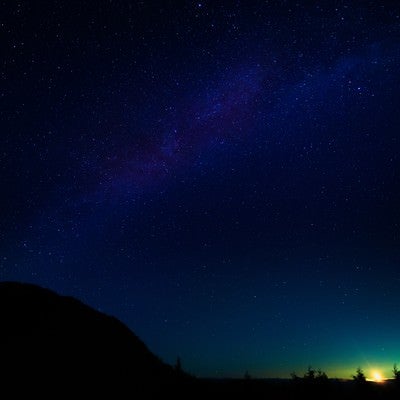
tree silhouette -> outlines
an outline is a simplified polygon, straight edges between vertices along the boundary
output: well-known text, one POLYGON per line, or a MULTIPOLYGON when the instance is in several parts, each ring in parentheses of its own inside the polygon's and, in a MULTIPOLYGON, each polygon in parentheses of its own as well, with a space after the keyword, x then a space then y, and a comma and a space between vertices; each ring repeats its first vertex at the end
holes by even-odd
POLYGON ((310 366, 309 366, 306 372, 301 379, 295 372, 291 372, 291 378, 294 380, 313 383, 327 382, 328 381, 328 377, 326 373, 320 369, 316 370, 310 366))
POLYGON ((364 373, 362 369, 359 366, 356 371, 356 375, 353 375, 353 380, 358 383, 362 383, 366 382, 366 378, 364 373))
POLYGON ((175 371, 180 374, 184 372, 183 371, 180 357, 178 355, 175 366, 174 367, 175 371))
POLYGON ((397 382, 395 383, 400 383, 400 370, 398 368, 396 362, 393 366, 393 374, 394 380, 397 382))
POLYGON ((247 370, 246 371, 244 375, 244 379, 246 380, 250 380, 251 378, 251 376, 247 370))
POLYGON ((293 380, 298 380, 301 378, 294 372, 293 371, 290 375, 293 380))
POLYGON ((317 372, 317 374, 316 379, 321 382, 325 382, 328 381, 328 377, 326 373, 323 371, 321 371, 320 368, 317 372))
POLYGON ((310 366, 309 366, 306 373, 304 375, 304 379, 307 380, 311 381, 315 379, 316 371, 310 366))

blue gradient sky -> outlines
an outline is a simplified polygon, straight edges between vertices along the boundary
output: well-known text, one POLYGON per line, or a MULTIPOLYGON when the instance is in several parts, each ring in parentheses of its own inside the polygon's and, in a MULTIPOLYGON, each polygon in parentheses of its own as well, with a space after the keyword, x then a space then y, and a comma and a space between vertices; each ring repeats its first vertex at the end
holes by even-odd
POLYGON ((394 362, 400 362, 398 346, 399 318, 400 247, 399 126, 400 8, 397 2, 252 2, 88 2, 59 2, 46 5, 17 1, 0 5, 5 59, 1 67, 1 136, 0 279, 33 282, 76 297, 98 309, 118 317, 132 329, 164 360, 171 363, 180 355, 185 369, 199 376, 242 376, 246 370, 259 377, 289 377, 291 372, 303 373, 309 365, 325 370, 329 376, 349 377, 359 365, 369 375, 374 368, 389 376, 394 362))

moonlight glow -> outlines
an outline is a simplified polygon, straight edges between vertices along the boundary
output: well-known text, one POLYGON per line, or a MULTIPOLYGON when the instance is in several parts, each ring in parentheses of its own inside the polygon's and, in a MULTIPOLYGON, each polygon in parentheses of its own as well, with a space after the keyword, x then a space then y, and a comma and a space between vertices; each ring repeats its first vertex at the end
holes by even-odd
POLYGON ((375 370, 373 371, 372 372, 372 381, 379 383, 382 383, 384 381, 384 377, 382 376, 381 372, 380 372, 376 370, 375 370))

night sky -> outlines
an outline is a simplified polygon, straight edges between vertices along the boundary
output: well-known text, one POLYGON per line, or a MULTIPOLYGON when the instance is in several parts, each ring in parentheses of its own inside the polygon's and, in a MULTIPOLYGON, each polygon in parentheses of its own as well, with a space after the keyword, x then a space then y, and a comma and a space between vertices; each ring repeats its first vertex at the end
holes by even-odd
POLYGON ((400 2, 396 1, 121 1, 14 1, 0 2, 0 167, 1 185, 0 228, 0 279, 31 282, 78 298, 97 309, 122 319, 161 359, 172 364, 180 355, 184 369, 198 376, 240 377, 247 371, 257 377, 289 377, 291 372, 303 373, 309 365, 325 370, 329 376, 349 378, 359 365, 369 377, 375 368, 389 378, 393 363, 400 361, 400 2))

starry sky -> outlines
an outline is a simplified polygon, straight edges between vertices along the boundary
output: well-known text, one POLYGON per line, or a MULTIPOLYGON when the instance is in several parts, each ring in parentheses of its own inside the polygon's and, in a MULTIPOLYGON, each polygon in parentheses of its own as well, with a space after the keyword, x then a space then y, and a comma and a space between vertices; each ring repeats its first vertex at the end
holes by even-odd
POLYGON ((288 377, 292 371, 303 373, 308 365, 325 370, 331 376, 348 378, 360 365, 369 377, 371 369, 379 369, 387 378, 394 362, 400 363, 399 331, 400 325, 400 4, 396 1, 87 1, 12 1, 0 3, 0 146, 0 279, 32 282, 78 298, 97 309, 120 318, 165 361, 173 364, 180 355, 184 369, 201 377, 241 377, 246 370, 256 377, 288 377))

